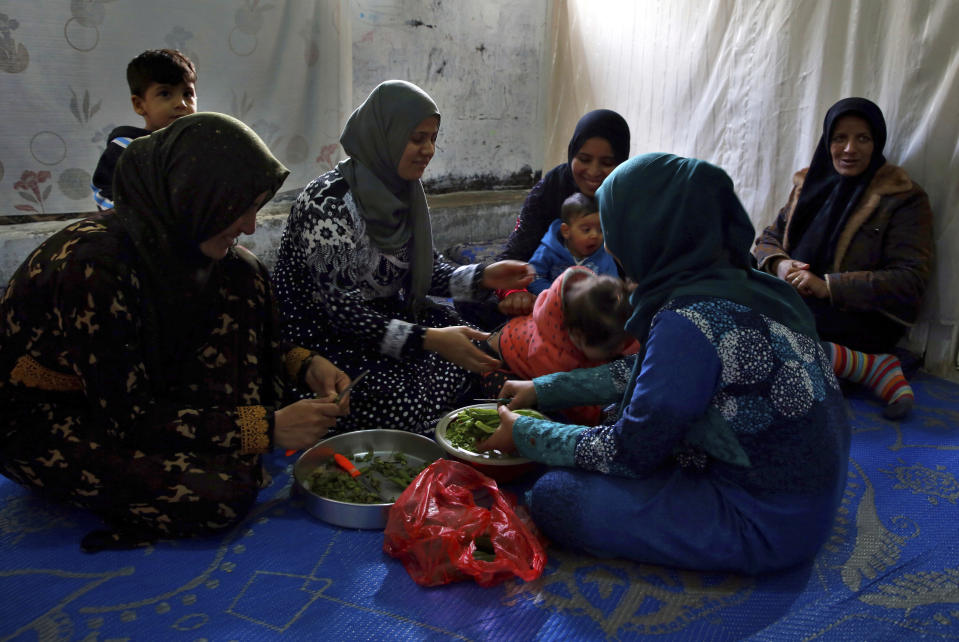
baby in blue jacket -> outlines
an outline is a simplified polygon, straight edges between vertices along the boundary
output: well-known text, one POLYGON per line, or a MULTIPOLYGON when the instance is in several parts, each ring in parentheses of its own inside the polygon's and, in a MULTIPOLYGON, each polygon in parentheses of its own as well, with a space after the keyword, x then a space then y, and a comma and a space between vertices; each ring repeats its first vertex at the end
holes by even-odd
POLYGON ((600 225, 597 202, 594 198, 578 192, 565 199, 561 209, 561 217, 552 223, 529 262, 534 267, 537 277, 528 287, 529 291, 537 295, 550 287, 553 281, 568 268, 575 265, 586 266, 596 273, 619 277, 617 267, 613 259, 604 249, 603 233, 600 225))

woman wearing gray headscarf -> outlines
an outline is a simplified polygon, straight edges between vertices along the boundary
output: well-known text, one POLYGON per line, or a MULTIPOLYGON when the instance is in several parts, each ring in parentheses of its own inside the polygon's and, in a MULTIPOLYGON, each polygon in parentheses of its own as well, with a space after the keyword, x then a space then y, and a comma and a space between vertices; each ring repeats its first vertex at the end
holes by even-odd
POLYGON ((469 391, 473 373, 486 373, 496 368, 500 363, 473 344, 488 335, 463 325, 452 308, 431 303, 427 296, 451 297, 455 300, 481 300, 493 289, 524 288, 534 277, 526 263, 511 261, 454 268, 433 250, 428 206, 420 179, 434 153, 441 116, 433 100, 420 88, 406 81, 394 80, 379 84, 349 118, 339 141, 349 158, 310 183, 297 198, 288 220, 273 275, 286 338, 322 352, 352 376, 371 371, 351 393, 350 416, 337 422, 337 431, 384 428, 429 432, 433 420, 469 391))

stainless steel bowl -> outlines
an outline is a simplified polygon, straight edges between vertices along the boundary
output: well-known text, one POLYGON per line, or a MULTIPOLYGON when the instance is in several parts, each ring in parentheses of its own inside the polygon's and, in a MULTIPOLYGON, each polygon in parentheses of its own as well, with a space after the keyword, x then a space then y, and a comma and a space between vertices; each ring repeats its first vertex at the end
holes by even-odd
POLYGON ((423 436, 396 430, 374 429, 341 434, 324 440, 303 453, 294 464, 294 489, 304 497, 307 510, 316 517, 329 523, 346 528, 369 529, 384 529, 389 510, 401 490, 397 488, 393 494, 385 490, 384 503, 372 504, 360 504, 338 501, 323 497, 310 490, 307 482, 310 475, 316 468, 327 465, 334 451, 354 461, 357 456, 365 456, 371 451, 377 456, 384 457, 396 452, 403 453, 411 465, 429 464, 445 455, 443 449, 432 440, 423 436))

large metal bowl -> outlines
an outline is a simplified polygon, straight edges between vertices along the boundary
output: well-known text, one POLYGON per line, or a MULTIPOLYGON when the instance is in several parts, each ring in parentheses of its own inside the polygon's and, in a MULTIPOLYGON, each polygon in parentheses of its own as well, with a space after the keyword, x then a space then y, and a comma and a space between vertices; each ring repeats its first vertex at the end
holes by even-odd
POLYGON ((311 473, 318 467, 328 465, 334 451, 355 461, 357 456, 365 456, 372 450, 376 456, 384 457, 396 452, 403 453, 411 465, 428 464, 443 457, 444 452, 434 441, 424 436, 397 430, 374 429, 341 434, 324 440, 303 453, 293 466, 294 489, 304 497, 307 510, 316 517, 329 523, 346 528, 367 529, 383 529, 386 525, 389 509, 402 490, 396 488, 394 492, 385 489, 384 503, 370 504, 358 504, 333 500, 314 493, 308 486, 307 481, 311 473))

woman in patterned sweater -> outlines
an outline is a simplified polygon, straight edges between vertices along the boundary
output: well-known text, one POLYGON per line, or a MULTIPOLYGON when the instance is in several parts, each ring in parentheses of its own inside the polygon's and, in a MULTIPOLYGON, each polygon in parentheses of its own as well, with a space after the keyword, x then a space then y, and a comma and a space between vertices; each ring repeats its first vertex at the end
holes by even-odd
POLYGON ((230 527, 245 517, 266 479, 259 455, 273 448, 301 448, 314 444, 347 408, 329 402, 348 382, 347 376, 325 359, 303 349, 279 346, 271 291, 265 267, 250 253, 234 244, 240 233, 253 233, 257 209, 276 192, 288 173, 250 129, 232 117, 207 113, 183 117, 160 131, 132 142, 117 166, 115 212, 70 225, 44 242, 14 274, 0 306, 0 473, 47 496, 87 509, 105 519, 109 530, 90 533, 82 543, 86 550, 132 546, 161 537, 188 536, 230 527), (293 377, 323 397, 279 408, 281 386, 293 377))
POLYGON ((431 303, 428 294, 458 300, 488 297, 491 288, 524 288, 534 276, 529 265, 515 260, 454 268, 433 250, 428 207, 420 179, 433 155, 440 122, 437 106, 421 88, 401 80, 381 82, 350 118, 339 140, 349 158, 310 183, 296 199, 287 223, 273 274, 286 339, 325 354, 353 376, 368 369, 370 373, 351 393, 351 414, 336 425, 337 431, 384 428, 429 432, 438 416, 470 390, 471 373, 490 372, 500 363, 474 344, 489 335, 464 325, 451 307, 431 303))
POLYGON ((700 570, 757 573, 788 567, 811 559, 827 536, 845 484, 850 430, 839 386, 817 337, 811 314, 793 289, 781 281, 751 269, 748 254, 754 231, 724 171, 705 162, 663 154, 646 154, 618 166, 597 192, 607 248, 621 259, 627 275, 639 283, 631 299, 635 310, 626 327, 644 345, 630 372, 626 362, 505 384, 503 395, 514 395, 511 408, 537 403, 544 410, 575 404, 622 401, 620 413, 614 424, 587 428, 522 417, 503 407, 501 428, 483 446, 519 451, 521 455, 555 466, 535 483, 528 497, 533 518, 551 540, 595 553, 700 570))

